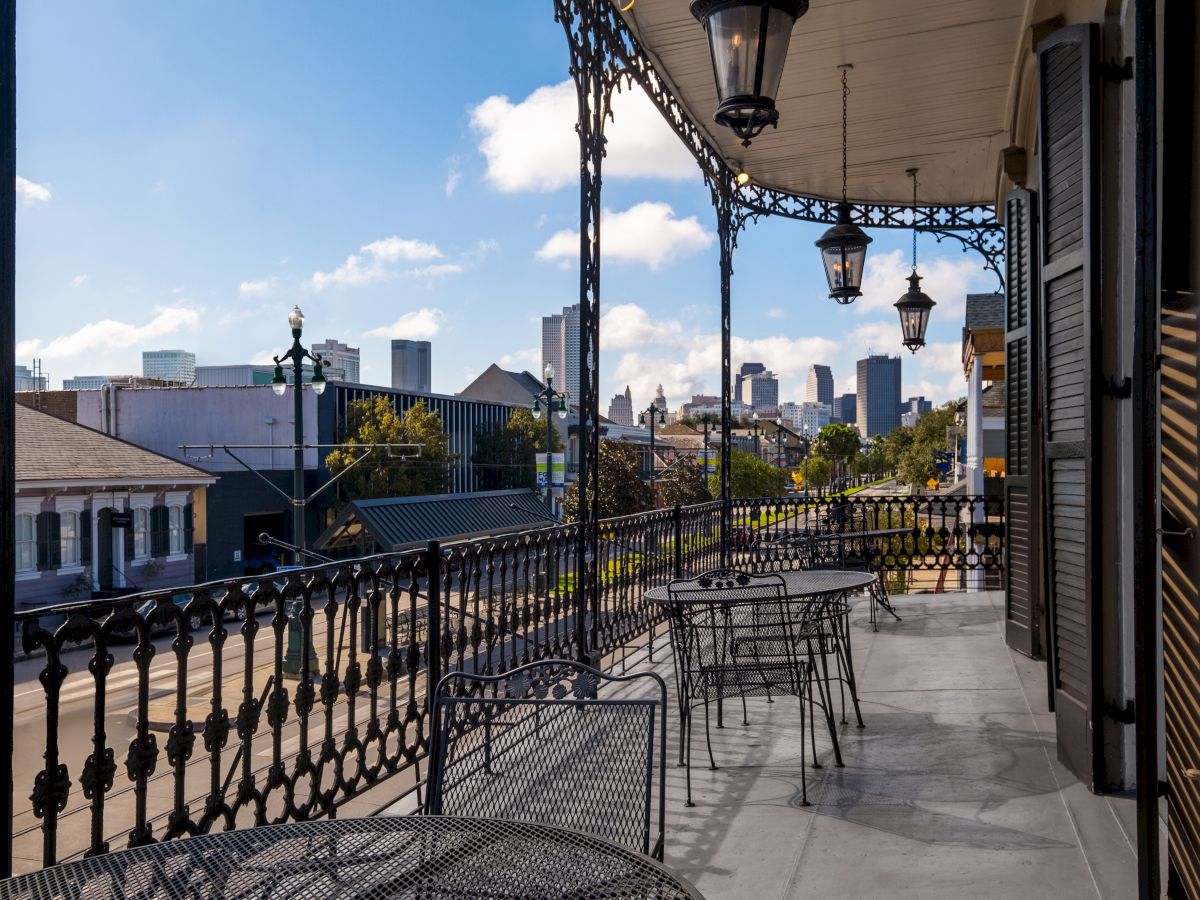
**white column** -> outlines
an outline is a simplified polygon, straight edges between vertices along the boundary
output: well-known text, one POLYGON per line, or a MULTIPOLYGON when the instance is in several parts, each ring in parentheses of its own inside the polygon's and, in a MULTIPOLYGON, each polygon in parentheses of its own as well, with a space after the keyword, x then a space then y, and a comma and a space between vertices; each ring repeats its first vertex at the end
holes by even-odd
MULTIPOLYGON (((968 375, 967 411, 966 487, 968 494, 974 497, 981 497, 984 491, 982 397, 982 361, 976 356, 973 360, 968 375)), ((967 572, 967 585, 969 590, 982 590, 984 586, 984 572, 980 569, 972 569, 967 572)), ((980 522, 984 521, 984 510, 982 504, 977 504, 972 517, 972 510, 964 510, 962 514, 964 526, 972 521, 980 522)))

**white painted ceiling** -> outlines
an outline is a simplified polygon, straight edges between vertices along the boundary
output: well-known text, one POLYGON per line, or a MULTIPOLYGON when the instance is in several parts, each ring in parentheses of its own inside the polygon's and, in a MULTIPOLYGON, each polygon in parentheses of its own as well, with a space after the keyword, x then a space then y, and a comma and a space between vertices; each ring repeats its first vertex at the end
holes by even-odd
POLYGON ((1008 143, 1006 127, 1010 87, 1027 17, 1026 0, 810 0, 810 10, 796 22, 778 99, 779 127, 764 131, 747 150, 733 133, 711 121, 718 102, 705 32, 690 13, 688 0, 638 0, 623 14, 675 94, 731 165, 744 168, 760 184, 794 193, 833 199, 841 198, 841 105, 840 64, 849 62, 849 194, 851 200, 906 204, 913 200, 906 168, 919 167, 919 202, 946 205, 994 202, 1000 152, 1008 143))

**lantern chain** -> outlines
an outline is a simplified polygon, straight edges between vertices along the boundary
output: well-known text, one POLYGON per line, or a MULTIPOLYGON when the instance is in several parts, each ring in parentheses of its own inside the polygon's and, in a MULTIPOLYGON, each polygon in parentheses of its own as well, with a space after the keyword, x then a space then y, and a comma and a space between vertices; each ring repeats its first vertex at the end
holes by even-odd
POLYGON ((848 64, 841 66, 842 96, 842 203, 846 205, 848 198, 847 170, 848 166, 848 86, 847 71, 853 65, 848 64))
POLYGON ((914 273, 917 268, 917 230, 915 222, 915 212, 917 204, 917 169, 908 170, 913 186, 913 197, 914 225, 912 233, 912 266, 914 273))

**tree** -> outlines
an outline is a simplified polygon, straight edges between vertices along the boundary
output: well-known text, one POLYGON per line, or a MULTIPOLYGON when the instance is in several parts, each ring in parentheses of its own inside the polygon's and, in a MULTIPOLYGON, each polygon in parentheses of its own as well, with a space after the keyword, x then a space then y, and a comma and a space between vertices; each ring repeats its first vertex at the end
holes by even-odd
POLYGON ((883 440, 884 451, 888 467, 894 470, 899 470, 902 458, 913 442, 913 429, 907 426, 896 426, 883 440))
POLYGON ((832 423, 821 428, 814 445, 814 451, 817 457, 829 461, 831 473, 836 473, 840 476, 846 464, 859 453, 861 441, 857 430, 841 423, 832 423))
MULTIPOLYGON (((343 443, 350 445, 373 444, 415 444, 421 447, 419 458, 404 459, 397 453, 382 449, 372 451, 371 457, 358 465, 339 482, 339 498, 346 500, 369 499, 446 493, 450 485, 450 465, 456 456, 449 454, 440 415, 427 409, 423 400, 410 407, 402 416, 398 415, 390 397, 382 395, 350 403, 342 423, 343 443)), ((347 468, 365 452, 349 447, 335 449, 326 458, 326 464, 334 477, 347 468)))
POLYGON ((661 478, 663 503, 668 506, 681 505, 690 505, 707 502, 713 499, 707 481, 696 457, 686 456, 679 458, 661 478))
POLYGON ((801 465, 798 470, 805 479, 803 482, 810 491, 828 486, 832 470, 832 464, 828 459, 818 456, 811 456, 806 464, 801 465))
MULTIPOLYGON (((641 512, 653 507, 653 499, 648 484, 642 481, 640 460, 637 448, 632 444, 624 441, 602 440, 599 446, 599 489, 598 510, 600 518, 608 518, 641 512)), ((568 522, 577 520, 579 508, 579 481, 567 487, 563 500, 563 519, 568 522)))
MULTIPOLYGON (((734 448, 731 452, 730 462, 731 470, 731 490, 733 498, 773 497, 782 495, 789 476, 786 471, 769 464, 750 453, 734 448)), ((709 487, 713 496, 719 496, 721 484, 720 479, 721 466, 718 460, 717 472, 709 477, 709 487)))
POLYGON ((946 449, 947 427, 954 424, 957 403, 951 402, 923 416, 911 430, 911 442, 901 456, 899 470, 901 480, 911 485, 921 485, 932 478, 940 479, 941 472, 934 467, 934 451, 946 449))
MULTIPOLYGON (((475 451, 471 457, 476 473, 476 489, 481 490, 496 490, 526 487, 532 489, 536 486, 535 454, 545 452, 546 436, 545 423, 534 419, 529 409, 517 408, 506 423, 498 423, 489 427, 480 427, 475 434, 475 451)), ((563 443, 556 429, 552 431, 554 452, 562 451, 563 443)))

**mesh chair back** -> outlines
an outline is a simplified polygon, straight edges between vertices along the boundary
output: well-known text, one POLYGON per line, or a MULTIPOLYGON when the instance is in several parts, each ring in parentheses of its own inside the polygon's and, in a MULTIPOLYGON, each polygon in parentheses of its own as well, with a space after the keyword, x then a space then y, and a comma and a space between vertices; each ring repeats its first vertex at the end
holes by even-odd
POLYGON ((441 679, 434 694, 435 740, 426 811, 433 814, 514 819, 576 829, 661 858, 665 807, 666 687, 661 677, 649 671, 614 677, 571 660, 547 660, 519 667, 500 677, 454 672, 441 679))
POLYGON ((692 579, 671 582, 667 594, 679 613, 673 620, 673 644, 682 690, 689 700, 708 701, 733 697, 767 696, 778 693, 801 694, 803 677, 799 644, 813 610, 811 604, 787 602, 784 579, 776 574, 754 574, 720 569, 692 579))

